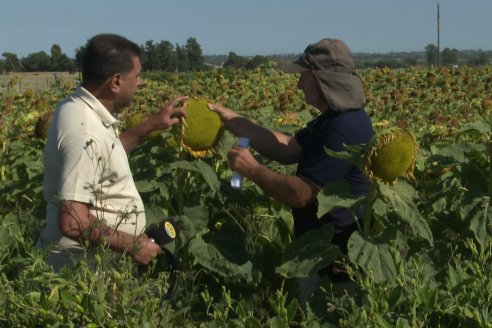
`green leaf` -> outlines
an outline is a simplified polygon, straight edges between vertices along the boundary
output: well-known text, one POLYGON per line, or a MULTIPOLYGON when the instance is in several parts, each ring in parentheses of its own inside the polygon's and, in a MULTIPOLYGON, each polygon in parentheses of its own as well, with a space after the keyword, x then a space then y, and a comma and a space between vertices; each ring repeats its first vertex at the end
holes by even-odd
POLYGON ((378 283, 386 281, 392 281, 395 279, 397 271, 393 257, 391 254, 389 245, 380 241, 375 238, 362 236, 358 231, 355 231, 348 240, 348 254, 351 261, 359 266, 378 283))
POLYGON ((286 307, 287 313, 287 318, 289 322, 289 323, 294 321, 297 312, 298 306, 298 302, 297 298, 293 298, 290 304, 286 307))
POLYGON ((245 279, 248 281, 252 281, 252 264, 249 260, 240 265, 232 262, 224 256, 214 244, 205 242, 200 235, 190 241, 189 252, 194 256, 195 262, 211 271, 216 273, 226 278, 235 277, 240 277, 245 279))
POLYGON ((177 168, 189 171, 198 171, 197 167, 194 164, 194 162, 186 161, 175 161, 177 162, 170 163, 169 166, 171 168, 177 168))
POLYGON ((380 191, 385 200, 389 203, 399 218, 403 221, 409 224, 415 234, 420 237, 423 238, 433 245, 433 238, 431 230, 428 224, 422 216, 413 200, 415 197, 415 189, 408 183, 401 180, 394 186, 380 185, 380 191))
POLYGON ((362 165, 363 160, 364 150, 363 145, 344 145, 345 149, 347 149, 347 151, 339 151, 339 152, 331 150, 331 149, 324 147, 324 149, 327 155, 337 158, 345 160, 359 167, 362 165))
POLYGON ((468 144, 462 143, 454 143, 450 144, 443 144, 431 145, 430 150, 433 158, 439 159, 442 165, 452 163, 460 163, 467 162, 468 158, 467 154, 477 148, 475 145, 468 144), (447 159, 446 161, 443 159, 447 159), (451 162, 449 161, 451 158, 451 162))
POLYGON ((259 328, 263 327, 263 326, 260 320, 255 317, 247 317, 244 321, 246 327, 255 328, 259 328))
MULTIPOLYGON (((244 231, 237 225, 229 222, 221 225, 220 229, 212 231, 202 234, 202 238, 206 243, 214 245, 217 249, 227 260, 236 264, 245 263, 249 258, 246 251, 247 237, 244 231)), ((255 243, 255 244, 260 249, 262 245, 255 243)))
POLYGON ((103 319, 104 315, 104 313, 103 306, 96 301, 89 303, 89 317, 95 321, 97 321, 97 322, 103 319))
POLYGON ((396 324, 396 328, 410 328, 412 327, 407 319, 400 317, 397 320, 396 324))
POLYGON ((54 306, 55 305, 58 303, 59 297, 59 287, 57 286, 55 286, 52 290, 48 298, 49 303, 54 306))
POLYGON ((220 181, 218 180, 216 172, 213 170, 211 166, 203 161, 200 160, 195 163, 198 170, 201 174, 206 182, 213 191, 215 191, 219 190, 220 185, 220 181))
POLYGON ((275 328, 286 328, 290 327, 288 325, 282 318, 276 316, 271 318, 268 321, 268 327, 275 328))
POLYGON ((95 284, 96 290, 96 297, 98 302, 103 303, 105 298, 106 290, 103 278, 99 278, 96 282, 95 284))
POLYGON ((458 130, 459 135, 460 134, 464 134, 481 135, 490 133, 492 131, 491 128, 490 124, 486 123, 487 122, 482 120, 478 120, 476 121, 470 122, 466 124, 458 130))
POLYGON ((128 297, 129 300, 133 300, 138 298, 139 297, 145 296, 145 295, 149 289, 150 288, 148 284, 144 284, 142 285, 130 290, 125 296, 128 297))
POLYGON ((176 220, 180 228, 180 240, 185 244, 199 233, 206 229, 208 222, 208 209, 204 206, 197 206, 193 207, 185 207, 183 211, 184 211, 184 215, 180 216, 176 216, 176 220))
POLYGON ((378 324, 375 326, 379 327, 384 328, 392 328, 392 325, 378 313, 376 313, 375 316, 375 322, 378 324))
POLYGON ((139 192, 142 193, 151 192, 156 190, 160 187, 155 183, 155 180, 151 180, 145 179, 147 180, 141 180, 135 181, 135 184, 139 192))
POLYGON ((328 184, 321 192, 319 192, 317 196, 319 204, 318 207, 318 214, 320 216, 336 207, 350 208, 357 203, 366 197, 358 197, 354 196, 351 192, 350 186, 347 182, 343 180, 339 180, 328 184))
POLYGON ((468 213, 467 217, 471 217, 469 229, 473 232, 476 239, 480 245, 483 251, 489 248, 489 237, 490 232, 487 228, 492 226, 492 209, 489 205, 489 201, 488 197, 482 197, 474 200, 471 206, 474 210, 472 213, 468 213))
POLYGON ((76 298, 67 292, 62 290, 60 292, 60 296, 64 306, 69 309, 71 305, 76 304, 77 304, 77 302, 76 298))
POLYGON ((185 161, 179 161, 171 163, 169 167, 182 169, 188 171, 197 172, 201 174, 205 181, 213 191, 219 190, 220 185, 220 181, 218 180, 216 172, 212 169, 210 165, 205 162, 201 160, 197 160, 193 162, 185 161))
POLYGON ((145 208, 146 219, 147 225, 152 224, 150 223, 158 222, 162 220, 168 216, 163 208, 158 206, 154 206, 150 205, 145 208))
POLYGON ((292 243, 286 250, 282 258, 282 264, 276 268, 276 272, 288 278, 297 277, 305 277, 326 267, 342 254, 338 246, 331 243, 334 232, 334 226, 327 224, 320 228, 306 233, 292 243))

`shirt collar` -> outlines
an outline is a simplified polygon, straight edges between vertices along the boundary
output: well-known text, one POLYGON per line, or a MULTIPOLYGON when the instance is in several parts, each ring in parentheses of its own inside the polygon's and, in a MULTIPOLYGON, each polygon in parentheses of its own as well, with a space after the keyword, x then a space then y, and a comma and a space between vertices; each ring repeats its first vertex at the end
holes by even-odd
POLYGON ((101 121, 107 128, 111 126, 116 129, 119 124, 119 122, 105 107, 96 97, 83 87, 79 85, 75 91, 75 96, 80 98, 82 100, 94 111, 101 121))

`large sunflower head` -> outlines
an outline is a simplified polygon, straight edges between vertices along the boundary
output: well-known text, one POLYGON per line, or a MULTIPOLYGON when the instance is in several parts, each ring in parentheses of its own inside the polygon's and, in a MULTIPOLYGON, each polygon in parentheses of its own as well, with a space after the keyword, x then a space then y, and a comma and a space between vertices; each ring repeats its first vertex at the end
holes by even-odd
POLYGON ((212 153, 214 149, 217 145, 223 133, 223 124, 218 114, 210 110, 208 107, 209 100, 204 98, 191 98, 186 101, 185 107, 186 107, 187 116, 181 125, 180 142, 181 146, 193 156, 199 158, 204 157, 212 153))
POLYGON ((373 138, 373 141, 368 145, 368 149, 364 156, 363 167, 364 172, 372 181, 384 183, 392 185, 396 183, 397 179, 401 177, 412 180, 414 179, 413 173, 415 162, 416 154, 418 147, 414 136, 410 131, 403 129, 388 129, 381 132, 373 138))

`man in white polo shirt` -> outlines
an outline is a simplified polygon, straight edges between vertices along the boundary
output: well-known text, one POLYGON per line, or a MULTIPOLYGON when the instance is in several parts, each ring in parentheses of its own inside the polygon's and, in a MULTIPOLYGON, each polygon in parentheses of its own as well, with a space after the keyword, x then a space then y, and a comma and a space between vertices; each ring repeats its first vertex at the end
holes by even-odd
POLYGON ((181 103, 188 98, 180 96, 163 105, 160 111, 139 125, 120 134, 118 130, 118 122, 115 115, 128 105, 142 82, 140 77, 141 67, 139 46, 121 36, 112 34, 99 34, 87 41, 82 62, 82 84, 56 107, 49 130, 44 155, 44 197, 47 203, 46 222, 38 242, 39 247, 54 246, 47 261, 56 270, 82 257, 85 243, 91 247, 106 245, 117 253, 127 252, 138 264, 147 265, 160 252, 160 248, 143 233, 146 225, 144 206, 135 185, 130 169, 127 156, 149 132, 165 129, 179 122, 186 113, 181 103))

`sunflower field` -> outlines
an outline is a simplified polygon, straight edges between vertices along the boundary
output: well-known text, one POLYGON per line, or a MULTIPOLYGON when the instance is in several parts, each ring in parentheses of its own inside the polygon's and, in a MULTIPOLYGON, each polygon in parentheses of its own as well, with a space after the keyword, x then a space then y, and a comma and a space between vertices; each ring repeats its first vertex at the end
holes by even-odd
MULTIPOLYGON (((152 134, 129 157, 136 184, 143 198, 149 223, 173 216, 179 227, 179 236, 169 248, 179 263, 178 269, 169 258, 162 256, 147 268, 137 268, 127 256, 116 263, 108 260, 111 251, 102 248, 73 267, 54 272, 45 262, 49 250, 35 248, 36 239, 43 223, 45 205, 42 195, 43 171, 42 162, 46 130, 56 103, 74 90, 74 82, 61 78, 43 90, 18 90, 15 78, 0 89, 0 327, 492 327, 492 66, 452 68, 365 69, 357 71, 363 81, 367 100, 366 108, 381 139, 375 141, 368 156, 363 147, 348 147, 346 152, 326 154, 357 162, 372 179, 368 197, 352 198, 341 181, 328 185, 319 194, 321 212, 336 206, 350 207, 368 204, 364 219, 370 222, 351 236, 348 255, 344 255, 329 241, 333 232, 330 225, 294 240, 291 209, 265 195, 259 188, 246 179, 241 190, 232 189, 229 183, 232 173, 227 163, 227 152, 238 140, 226 131, 213 150, 197 158, 182 146, 180 126, 152 134), (332 283, 326 278, 305 307, 298 302, 297 279, 316 271, 333 261, 353 278, 345 287, 332 283), (394 163, 395 171, 380 173, 385 163, 394 163)), ((145 85, 119 117, 122 129, 132 126, 176 95, 187 95, 222 103, 266 127, 293 134, 316 115, 317 111, 304 103, 302 92, 296 88, 297 76, 281 72, 273 62, 252 71, 220 69, 191 73, 153 73, 145 75, 145 85)), ((294 174, 296 166, 282 166, 255 154, 263 164, 282 174, 294 174)))

